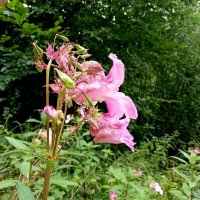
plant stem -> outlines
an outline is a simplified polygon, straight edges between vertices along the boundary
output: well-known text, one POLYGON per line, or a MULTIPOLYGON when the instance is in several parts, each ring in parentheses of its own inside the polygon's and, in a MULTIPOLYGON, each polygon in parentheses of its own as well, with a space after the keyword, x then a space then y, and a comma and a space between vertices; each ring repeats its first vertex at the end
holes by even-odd
MULTIPOLYGON (((49 79, 50 69, 52 62, 52 58, 51 58, 48 63, 46 70, 46 106, 49 105, 49 79)), ((49 118, 47 115, 47 150, 49 153, 49 118)))
POLYGON ((43 193, 42 200, 47 200, 49 191, 50 183, 50 178, 52 170, 49 166, 46 166, 45 175, 44 184, 43 193))

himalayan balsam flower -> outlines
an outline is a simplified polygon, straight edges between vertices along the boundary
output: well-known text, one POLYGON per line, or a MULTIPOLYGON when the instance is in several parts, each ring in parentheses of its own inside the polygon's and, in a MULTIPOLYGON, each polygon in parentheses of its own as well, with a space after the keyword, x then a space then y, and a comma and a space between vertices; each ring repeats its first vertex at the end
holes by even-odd
POLYGON ((111 189, 109 193, 109 196, 110 200, 116 200, 117 198, 117 192, 116 194, 115 190, 111 189))
POLYGON ((153 182, 150 183, 150 188, 152 188, 153 189, 161 195, 163 195, 164 192, 163 191, 161 187, 158 183, 153 181, 153 182))

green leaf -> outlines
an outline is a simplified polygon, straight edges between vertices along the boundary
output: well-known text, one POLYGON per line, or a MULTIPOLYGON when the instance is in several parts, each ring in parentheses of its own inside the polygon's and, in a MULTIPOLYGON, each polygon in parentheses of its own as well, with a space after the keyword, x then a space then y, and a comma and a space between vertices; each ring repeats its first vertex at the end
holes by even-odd
POLYGON ((188 200, 188 197, 184 195, 181 191, 176 190, 173 190, 169 192, 174 195, 180 199, 183 200, 188 200))
POLYGON ((182 187, 183 191, 188 198, 190 195, 190 187, 185 183, 184 182, 182 187))
POLYGON ((194 188, 197 184, 198 183, 194 182, 189 181, 189 185, 190 189, 194 188))
POLYGON ((30 189, 21 182, 17 181, 19 182, 16 182, 17 190, 17 192, 19 200, 35 200, 34 196, 30 189))
POLYGON ((22 175, 28 178, 30 169, 30 163, 25 161, 21 163, 20 166, 20 171, 22 175))
POLYGON ((188 177, 188 176, 180 172, 175 168, 171 169, 177 174, 189 182, 190 181, 188 177))
POLYGON ((181 150, 179 150, 184 156, 185 157, 190 161, 191 160, 190 155, 181 150))
POLYGON ((183 164, 184 162, 187 166, 188 163, 184 160, 180 158, 175 156, 171 156, 171 157, 176 159, 182 162, 183 164))
POLYGON ((5 188, 15 186, 17 180, 10 179, 6 180, 0 181, 0 190, 5 188))
POLYGON ((62 187, 66 189, 68 189, 68 186, 78 186, 78 184, 76 182, 67 180, 59 175, 52 177, 51 180, 51 184, 54 184, 62 187))
POLYGON ((20 149, 29 150, 29 149, 23 142, 23 141, 15 139, 16 138, 6 137, 5 137, 11 145, 15 147, 16 149, 20 149))

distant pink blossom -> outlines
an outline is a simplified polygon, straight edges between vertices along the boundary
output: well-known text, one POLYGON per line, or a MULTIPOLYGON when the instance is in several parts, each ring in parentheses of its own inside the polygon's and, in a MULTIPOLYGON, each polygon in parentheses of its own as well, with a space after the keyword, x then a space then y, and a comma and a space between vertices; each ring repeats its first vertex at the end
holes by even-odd
POLYGON ((142 171, 139 167, 138 169, 132 171, 135 173, 139 176, 142 176, 142 171))
POLYGON ((117 198, 117 194, 115 190, 111 189, 109 193, 109 196, 110 200, 116 200, 117 198))
POLYGON ((153 189, 161 195, 163 195, 164 192, 159 184, 159 183, 153 181, 153 182, 150 183, 150 188, 152 188, 153 189))
POLYGON ((195 155, 200 155, 200 148, 198 147, 197 146, 194 150, 194 152, 197 154, 195 155))

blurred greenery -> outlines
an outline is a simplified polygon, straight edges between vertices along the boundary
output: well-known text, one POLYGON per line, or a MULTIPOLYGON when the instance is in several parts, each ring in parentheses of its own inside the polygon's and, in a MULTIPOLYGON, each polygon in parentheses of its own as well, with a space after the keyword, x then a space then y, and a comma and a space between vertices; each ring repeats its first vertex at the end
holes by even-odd
POLYGON ((138 1, 128 0, 103 0, 99 1, 73 0, 54 1, 48 0, 41 1, 19 0, 13 0, 0 6, 0 61, 0 119, 2 124, 6 121, 11 122, 15 120, 22 122, 28 118, 37 114, 37 109, 42 109, 44 105, 44 78, 43 73, 38 74, 33 64, 32 42, 37 42, 42 48, 46 47, 47 42, 52 42, 55 34, 59 33, 67 36, 70 40, 80 44, 89 50, 92 55, 92 59, 99 61, 108 70, 111 66, 111 62, 108 58, 108 53, 113 52, 124 62, 126 69, 125 82, 121 89, 134 100, 139 112, 139 117, 136 123, 131 124, 130 129, 138 143, 154 136, 159 137, 174 136, 172 147, 184 147, 187 142, 199 142, 200 110, 200 55, 200 34, 199 30, 200 20, 200 6, 198 1, 178 0, 142 0, 138 1))

